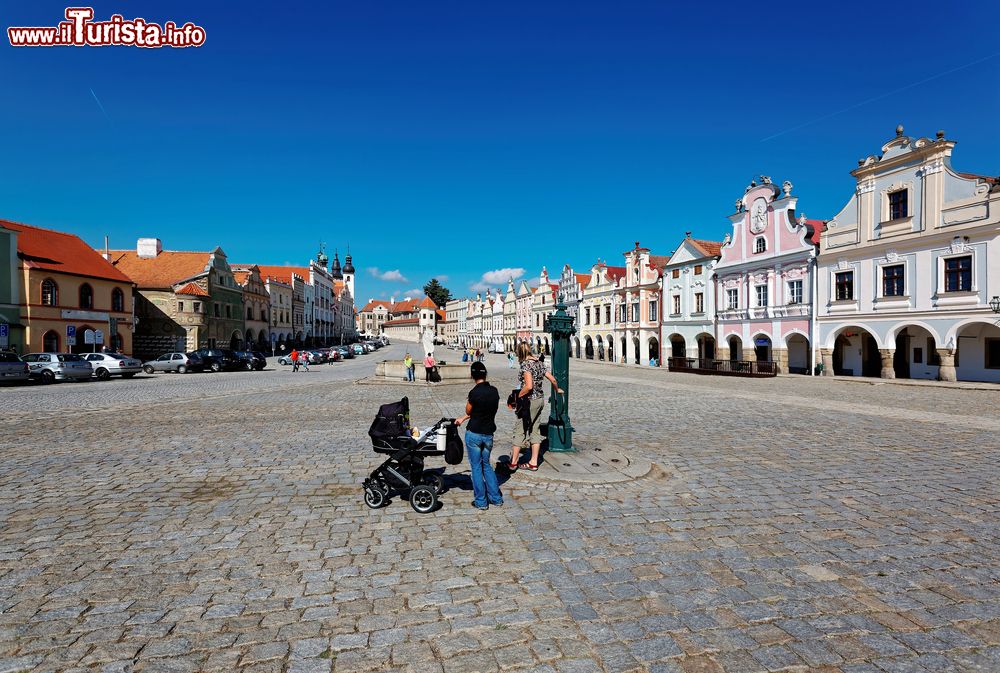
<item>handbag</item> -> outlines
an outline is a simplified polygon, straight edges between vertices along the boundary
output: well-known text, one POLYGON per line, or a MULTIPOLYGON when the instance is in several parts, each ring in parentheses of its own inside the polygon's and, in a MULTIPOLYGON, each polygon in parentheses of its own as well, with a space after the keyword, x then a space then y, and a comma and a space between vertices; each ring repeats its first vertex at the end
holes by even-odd
POLYGON ((528 417, 530 413, 530 396, 519 397, 520 389, 513 389, 511 393, 508 397, 507 404, 509 407, 513 407, 516 417, 520 419, 524 419, 528 417))

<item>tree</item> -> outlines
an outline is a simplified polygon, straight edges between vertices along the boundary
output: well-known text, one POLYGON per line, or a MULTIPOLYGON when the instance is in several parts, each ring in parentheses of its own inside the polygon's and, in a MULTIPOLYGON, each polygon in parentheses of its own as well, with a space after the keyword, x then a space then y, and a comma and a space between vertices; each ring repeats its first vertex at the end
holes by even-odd
POLYGON ((423 286, 423 291, 437 306, 442 307, 452 298, 450 291, 438 282, 437 278, 432 278, 428 283, 423 286))

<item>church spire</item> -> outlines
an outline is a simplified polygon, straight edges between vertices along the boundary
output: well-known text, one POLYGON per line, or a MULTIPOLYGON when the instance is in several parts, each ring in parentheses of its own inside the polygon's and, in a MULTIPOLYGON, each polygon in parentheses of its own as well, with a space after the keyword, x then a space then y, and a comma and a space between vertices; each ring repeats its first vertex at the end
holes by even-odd
POLYGON ((347 254, 345 258, 345 263, 342 271, 346 274, 355 274, 355 269, 352 263, 352 258, 349 247, 348 245, 347 254))
POLYGON ((333 278, 338 280, 343 278, 341 267, 338 254, 335 248, 335 252, 332 265, 331 266, 331 274, 333 278))

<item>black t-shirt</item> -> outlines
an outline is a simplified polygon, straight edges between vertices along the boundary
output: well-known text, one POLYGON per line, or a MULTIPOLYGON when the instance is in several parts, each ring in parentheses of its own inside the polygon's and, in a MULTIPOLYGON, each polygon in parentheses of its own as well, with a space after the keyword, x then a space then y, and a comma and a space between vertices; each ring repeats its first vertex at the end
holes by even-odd
POLYGON ((468 431, 479 434, 490 435, 494 434, 496 430, 495 418, 499 405, 499 394, 496 388, 487 382, 481 382, 472 389, 468 396, 468 401, 473 405, 467 427, 468 431))

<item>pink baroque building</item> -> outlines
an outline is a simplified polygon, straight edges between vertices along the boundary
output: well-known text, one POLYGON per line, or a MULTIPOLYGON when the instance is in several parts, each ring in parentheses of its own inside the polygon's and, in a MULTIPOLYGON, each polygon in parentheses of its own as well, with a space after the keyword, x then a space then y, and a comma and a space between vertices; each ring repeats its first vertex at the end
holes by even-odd
POLYGON ((810 373, 813 367, 815 342, 813 303, 815 269, 818 241, 824 223, 795 215, 796 197, 791 196, 792 184, 786 180, 780 189, 766 176, 760 176, 760 182, 752 181, 736 204, 736 212, 729 216, 734 231, 723 242, 715 272, 716 336, 720 358, 732 361, 756 361, 764 371, 776 368, 780 372, 810 373))

